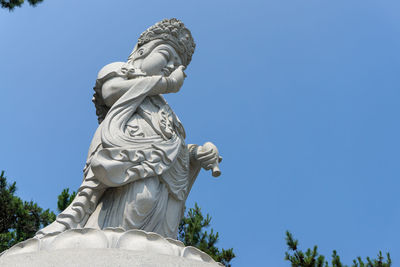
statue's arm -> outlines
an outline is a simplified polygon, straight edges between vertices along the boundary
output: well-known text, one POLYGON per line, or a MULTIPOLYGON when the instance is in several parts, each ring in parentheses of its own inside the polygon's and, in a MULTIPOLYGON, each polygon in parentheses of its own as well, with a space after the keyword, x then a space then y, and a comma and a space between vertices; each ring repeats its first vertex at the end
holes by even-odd
MULTIPOLYGON (((124 94, 131 88, 132 88, 140 81, 144 79, 149 79, 152 77, 140 77, 129 79, 120 71, 123 62, 115 62, 117 63, 112 63, 106 66, 99 72, 98 79, 102 79, 106 81, 102 84, 101 91, 104 102, 109 108, 124 94), (111 78, 104 79, 108 74, 111 78)), ((162 77, 158 82, 152 89, 148 95, 154 95, 178 92, 182 85, 185 77, 185 75, 183 71, 183 67, 179 67, 168 77, 162 77)))
MULTIPOLYGON (((131 88, 135 86, 138 82, 144 79, 148 79, 151 77, 143 77, 127 80, 121 77, 115 77, 105 82, 102 87, 102 96, 106 105, 110 107, 124 94, 131 88)), ((169 93, 173 92, 168 88, 168 82, 166 77, 162 77, 156 85, 152 89, 148 95, 155 95, 169 93)))
POLYGON ((191 162, 197 162, 197 151, 199 146, 195 144, 189 144, 187 145, 189 152, 189 157, 191 162))

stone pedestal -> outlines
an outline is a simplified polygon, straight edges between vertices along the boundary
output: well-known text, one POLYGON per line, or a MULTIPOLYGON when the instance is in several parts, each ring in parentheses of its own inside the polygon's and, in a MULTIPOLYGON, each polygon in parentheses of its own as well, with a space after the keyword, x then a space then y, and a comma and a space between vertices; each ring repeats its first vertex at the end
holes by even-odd
POLYGON ((151 267, 207 267, 216 267, 220 266, 219 264, 206 262, 175 256, 159 254, 149 251, 134 251, 118 249, 63 249, 52 251, 43 251, 6 256, 0 258, 0 266, 9 267, 24 267, 28 266, 33 267, 78 267, 82 266, 87 267, 151 267))
POLYGON ((111 228, 103 230, 86 228, 82 229, 74 229, 59 233, 44 236, 41 238, 32 238, 18 244, 3 253, 0 258, 0 266, 18 266, 46 267, 55 266, 59 267, 80 266, 99 266, 103 267, 114 266, 126 267, 145 266, 182 267, 187 266, 200 267, 223 266, 213 260, 210 256, 194 247, 185 247, 183 243, 173 239, 165 238, 157 234, 138 230, 133 230, 125 231, 119 228, 111 228))

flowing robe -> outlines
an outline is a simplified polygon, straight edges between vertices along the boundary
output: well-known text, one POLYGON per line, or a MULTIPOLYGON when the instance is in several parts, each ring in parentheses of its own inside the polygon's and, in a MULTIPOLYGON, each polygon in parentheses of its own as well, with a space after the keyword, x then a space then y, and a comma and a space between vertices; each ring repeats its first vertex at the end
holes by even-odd
MULTIPOLYGON (((179 120, 161 95, 150 96, 150 92, 162 77, 152 76, 150 77, 138 77, 138 82, 134 85, 114 103, 99 126, 90 145, 88 157, 84 171, 84 179, 73 202, 69 205, 67 209, 58 215, 56 221, 38 232, 38 237, 51 233, 61 232, 67 229, 82 228, 91 228, 104 229, 108 227, 120 227, 126 230, 139 229, 160 234, 165 237, 176 238, 179 223, 183 215, 185 201, 200 169, 199 163, 190 161, 189 150, 184 141, 185 133, 179 120)), ((117 75, 112 71, 97 80, 96 87, 101 86, 107 80, 117 75)))

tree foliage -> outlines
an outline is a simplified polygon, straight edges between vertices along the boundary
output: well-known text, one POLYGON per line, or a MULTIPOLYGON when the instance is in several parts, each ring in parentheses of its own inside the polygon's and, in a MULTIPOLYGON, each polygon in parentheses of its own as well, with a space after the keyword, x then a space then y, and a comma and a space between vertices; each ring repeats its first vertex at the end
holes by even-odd
POLYGON ((76 192, 71 192, 73 193, 69 194, 69 188, 65 188, 58 197, 57 208, 58 206, 58 211, 61 212, 67 208, 71 203, 75 197, 76 196, 76 192))
MULTIPOLYGON (((290 261, 292 266, 293 267, 348 267, 342 263, 339 256, 335 250, 332 252, 331 266, 325 258, 325 256, 319 254, 317 250, 317 246, 314 246, 313 249, 308 248, 305 252, 299 250, 298 245, 298 240, 294 239, 292 234, 288 230, 286 233, 286 242, 289 250, 285 254, 285 260, 290 261)), ((377 259, 370 259, 368 256, 365 263, 361 257, 357 257, 357 259, 353 260, 351 267, 391 267, 391 260, 390 255, 388 252, 386 260, 385 260, 380 250, 377 259)))
POLYGON ((0 175, 0 252, 5 250, 17 243, 32 237, 41 228, 55 220, 55 214, 48 209, 44 210, 32 201, 23 201, 18 197, 14 195, 17 189, 15 182, 8 184, 3 170, 0 175))
MULTIPOLYGON (((0 0, 0 3, 1 7, 7 9, 11 11, 12 10, 16 7, 21 7, 24 3, 26 1, 22 0, 0 0)), ((35 6, 39 3, 43 1, 44 0, 28 0, 28 3, 33 6, 35 6)))
POLYGON ((223 264, 228 267, 231 267, 230 261, 236 256, 233 252, 233 248, 227 249, 228 250, 223 249, 221 250, 215 246, 218 241, 219 237, 218 231, 215 234, 212 228, 209 233, 203 229, 210 226, 211 218, 208 213, 204 219, 204 217, 201 212, 201 210, 196 203, 194 208, 191 208, 181 221, 179 228, 178 239, 183 242, 187 246, 193 246, 203 251, 209 255, 215 260, 223 264))

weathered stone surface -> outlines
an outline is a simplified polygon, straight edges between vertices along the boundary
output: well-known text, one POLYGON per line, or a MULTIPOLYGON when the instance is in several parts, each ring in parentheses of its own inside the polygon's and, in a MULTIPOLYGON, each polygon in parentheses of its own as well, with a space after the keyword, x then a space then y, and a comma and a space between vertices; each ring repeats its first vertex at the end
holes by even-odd
POLYGON ((82 266, 89 267, 156 267, 216 267, 221 265, 214 263, 209 263, 175 256, 152 253, 151 251, 135 251, 119 249, 62 249, 62 250, 34 252, 14 255, 4 257, 0 257, 0 266, 15 267, 74 267, 82 266))
POLYGON ((108 249, 114 250, 119 249, 124 251, 141 252, 147 254, 171 256, 171 260, 175 258, 183 258, 192 261, 216 264, 215 261, 207 254, 194 247, 185 247, 183 243, 175 239, 165 238, 158 234, 135 229, 126 231, 120 228, 108 228, 104 230, 85 228, 80 229, 71 229, 58 234, 48 234, 40 238, 35 237, 19 243, 14 246, 3 253, 0 259, 21 255, 24 258, 26 254, 32 255, 29 257, 34 257, 35 252, 41 255, 48 255, 41 252, 57 253, 53 255, 58 255, 59 251, 67 251, 71 250, 90 251, 108 249))

